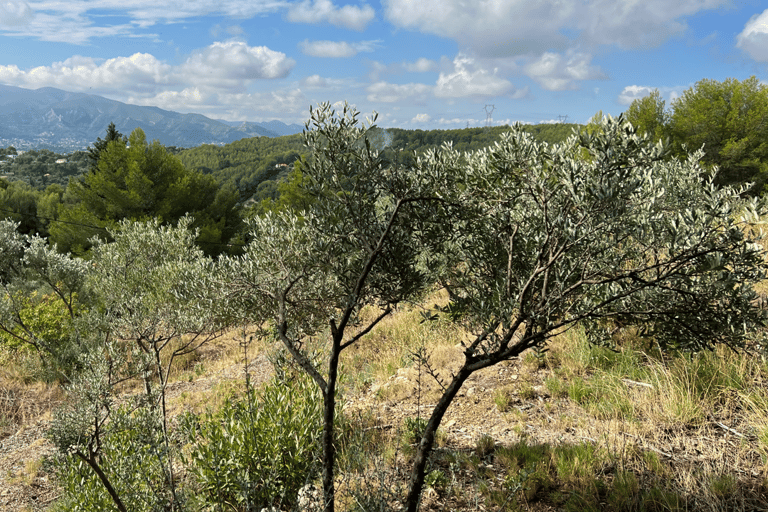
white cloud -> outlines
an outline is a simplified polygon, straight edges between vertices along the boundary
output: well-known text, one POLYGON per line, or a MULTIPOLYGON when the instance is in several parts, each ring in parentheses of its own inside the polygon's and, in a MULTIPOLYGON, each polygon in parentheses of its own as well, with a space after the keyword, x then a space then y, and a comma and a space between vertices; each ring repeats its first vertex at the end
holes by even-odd
POLYGON ((50 86, 73 91, 85 91, 114 97, 123 101, 125 97, 132 94, 141 97, 151 97, 166 94, 162 97, 178 97, 204 94, 206 90, 216 90, 225 93, 242 93, 249 83, 259 80, 285 77, 296 63, 283 54, 264 47, 249 47, 243 42, 216 43, 192 53, 182 65, 173 66, 146 53, 137 53, 128 57, 118 57, 106 60, 99 60, 88 57, 74 56, 64 61, 21 71, 17 66, 0 66, 0 83, 35 88, 50 86))
POLYGON ((405 63, 404 66, 405 69, 410 72, 425 72, 436 71, 438 68, 438 63, 432 60, 424 58, 419 58, 418 60, 412 63, 405 63))
POLYGON ((285 122, 303 123, 307 116, 307 107, 311 102, 300 90, 291 88, 274 90, 269 92, 231 93, 208 90, 207 92, 193 88, 180 91, 165 91, 153 96, 145 96, 128 97, 125 101, 134 104, 159 107, 165 109, 182 112, 194 112, 218 119, 226 119, 232 121, 266 121, 280 118, 285 122))
POLYGON ((26 25, 31 21, 35 13, 28 3, 24 1, 18 1, 8 0, 4 1, 0 0, 0 26, 6 26, 10 27, 26 25))
POLYGON ((81 91, 112 92, 126 88, 131 88, 138 91, 151 91, 159 86, 173 83, 170 73, 171 66, 160 61, 150 54, 137 53, 129 57, 119 57, 100 62, 88 57, 74 56, 62 62, 57 62, 49 66, 42 66, 23 71, 15 66, 0 66, 0 82, 13 85, 35 88, 47 86, 60 87, 70 90, 81 91))
POLYGON ((346 5, 340 8, 336 6, 329 0, 304 0, 303 2, 292 4, 287 13, 286 17, 289 22, 312 23, 328 22, 333 25, 355 30, 362 31, 375 16, 375 12, 373 8, 365 4, 361 6, 346 5))
POLYGON ((304 54, 316 57, 327 58, 347 58, 352 57, 361 52, 373 52, 379 45, 379 41, 364 41, 353 43, 342 41, 311 41, 305 40, 298 45, 304 54))
POLYGON ((666 97, 668 102, 670 102, 677 98, 687 87, 683 86, 667 87, 655 87, 635 85, 625 86, 617 98, 618 103, 622 105, 630 105, 634 100, 643 98, 649 95, 655 90, 659 90, 662 98, 666 97))
POLYGON ((215 87, 234 88, 241 88, 247 81, 261 79, 273 79, 286 77, 295 65, 295 61, 287 57, 284 53, 275 51, 263 46, 257 47, 251 47, 242 42, 232 41, 228 42, 216 42, 205 48, 193 52, 182 66, 175 71, 194 82, 215 87))
POLYGON ((328 86, 328 81, 323 77, 317 74, 305 77, 300 81, 301 86, 309 89, 322 88, 328 86))
POLYGON ((768 8, 763 13, 752 16, 745 26, 741 33, 738 34, 736 46, 745 51, 752 59, 762 62, 768 62, 768 8))
POLYGON ((435 96, 446 98, 471 97, 488 97, 505 95, 516 92, 512 83, 496 74, 495 70, 492 72, 482 68, 471 58, 461 53, 453 60, 453 70, 448 73, 441 72, 437 81, 435 91, 435 96))
POLYGON ((465 127, 477 127, 485 123, 485 119, 479 120, 481 119, 468 118, 464 119, 460 118, 453 118, 449 119, 441 118, 437 120, 437 124, 444 125, 449 125, 465 127))
POLYGON ((656 88, 645 86, 631 85, 625 87, 619 95, 618 102, 623 105, 629 105, 635 100, 645 97, 651 94, 656 88))
POLYGON ((418 83, 400 84, 393 84, 382 81, 369 85, 366 89, 368 101, 376 102, 393 103, 401 101, 405 99, 413 99, 421 101, 434 90, 434 87, 427 85, 418 83))
POLYGON ((420 113, 411 119, 411 123, 426 123, 430 121, 431 120, 431 116, 429 114, 425 113, 420 113))
POLYGON ((577 81, 603 79, 605 75, 598 67, 590 65, 592 59, 590 55, 569 50, 564 54, 545 52, 541 57, 525 66, 525 73, 547 90, 558 91, 578 88, 577 81))
POLYGON ((212 15, 230 18, 245 19, 289 8, 288 0, 250 0, 246 2, 239 0, 166 0, 162 2, 146 0, 127 0, 117 3, 111 0, 79 0, 57 1, 33 0, 28 1, 0 0, 0 20, 11 19, 8 12, 13 12, 16 19, 21 15, 26 23, 0 22, 0 33, 37 38, 41 40, 79 44, 87 43, 91 38, 123 36, 136 37, 138 33, 143 37, 155 38, 156 34, 142 34, 137 29, 147 28, 160 23, 172 22, 212 15), (105 12, 118 17, 128 17, 126 23, 105 25, 98 18, 105 12))
POLYGON ((396 26, 455 39, 463 52, 470 50, 481 57, 509 57, 549 51, 563 51, 580 43, 616 45, 627 48, 658 46, 672 36, 687 29, 684 17, 728 3, 728 0, 643 0, 592 0, 490 0, 482 1, 448 0, 382 0, 386 18, 396 26))

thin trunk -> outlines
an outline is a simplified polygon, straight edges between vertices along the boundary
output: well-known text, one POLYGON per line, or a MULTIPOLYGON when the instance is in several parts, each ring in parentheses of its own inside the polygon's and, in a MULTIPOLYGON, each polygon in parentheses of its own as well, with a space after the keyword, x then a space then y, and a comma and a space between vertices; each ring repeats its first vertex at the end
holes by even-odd
MULTIPOLYGON (((159 378, 160 406, 163 440, 166 460, 164 464, 160 455, 160 461, 164 468, 165 478, 171 494, 172 505, 171 510, 177 509, 178 500, 175 490, 175 478, 173 472, 173 465, 167 427, 167 415, 166 392, 167 380, 168 374, 163 371, 160 355, 160 350, 155 350, 155 362, 159 378)), ((168 366, 170 368, 173 358, 172 356, 168 366)))
POLYGON ((120 512, 128 512, 125 506, 106 475, 98 464, 95 459, 95 455, 91 454, 87 458, 81 451, 76 451, 75 454, 88 464, 93 470, 101 481, 113 501, 120 512))
POLYGON ((324 409, 322 442, 323 456, 322 460, 323 468, 322 481, 323 479, 324 512, 334 512, 335 502, 334 470, 335 458, 334 430, 335 410, 335 389, 337 381, 341 340, 341 336, 334 335, 332 350, 329 360, 329 369, 326 388, 324 392, 324 409))
POLYGON ((425 471, 430 453, 434 445, 435 434, 447 410, 463 384, 472 373, 465 364, 452 380, 432 412, 417 450, 412 468, 408 493, 406 500, 406 512, 417 512, 425 479, 425 471))

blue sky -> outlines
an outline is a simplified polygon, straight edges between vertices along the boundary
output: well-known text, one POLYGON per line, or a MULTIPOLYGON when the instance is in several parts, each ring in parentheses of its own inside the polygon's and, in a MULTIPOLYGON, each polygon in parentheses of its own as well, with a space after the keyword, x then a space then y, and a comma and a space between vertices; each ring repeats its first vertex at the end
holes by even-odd
POLYGON ((49 86, 71 91, 93 93, 124 102, 229 120, 305 122, 310 105, 348 101, 364 113, 379 112, 379 126, 424 129, 481 126, 491 123, 585 122, 599 110, 617 116, 634 100, 658 87, 668 104, 699 80, 756 77, 768 82, 768 2, 753 0, 387 0, 366 2, 354 0, 26 0, 0 0, 0 83, 33 89, 49 86))

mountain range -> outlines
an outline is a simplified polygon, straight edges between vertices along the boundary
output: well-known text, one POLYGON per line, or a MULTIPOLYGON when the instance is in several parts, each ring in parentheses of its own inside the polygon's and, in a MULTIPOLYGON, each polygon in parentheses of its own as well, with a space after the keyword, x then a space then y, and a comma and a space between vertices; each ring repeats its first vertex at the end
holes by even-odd
POLYGON ((226 144, 245 138, 263 136, 274 137, 302 132, 303 126, 295 124, 287 125, 279 121, 263 123, 243 122, 237 123, 212 119, 199 114, 183 114, 154 107, 132 105, 95 95, 69 92, 48 87, 33 90, 0 84, 0 147, 14 146, 18 149, 47 149, 64 153, 86 148, 99 137, 103 137, 109 124, 113 122, 119 132, 128 135, 137 127, 143 130, 150 141, 156 139, 165 146, 193 147, 205 144, 226 144))

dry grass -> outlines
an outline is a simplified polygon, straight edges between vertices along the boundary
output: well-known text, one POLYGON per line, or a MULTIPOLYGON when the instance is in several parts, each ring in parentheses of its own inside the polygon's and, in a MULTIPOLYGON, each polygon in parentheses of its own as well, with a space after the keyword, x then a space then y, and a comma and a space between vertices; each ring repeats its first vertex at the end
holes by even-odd
POLYGON ((41 417, 46 417, 63 400, 63 392, 59 383, 49 383, 32 380, 29 374, 25 369, 26 364, 3 364, 0 368, 0 439, 11 434, 31 422, 41 417))

